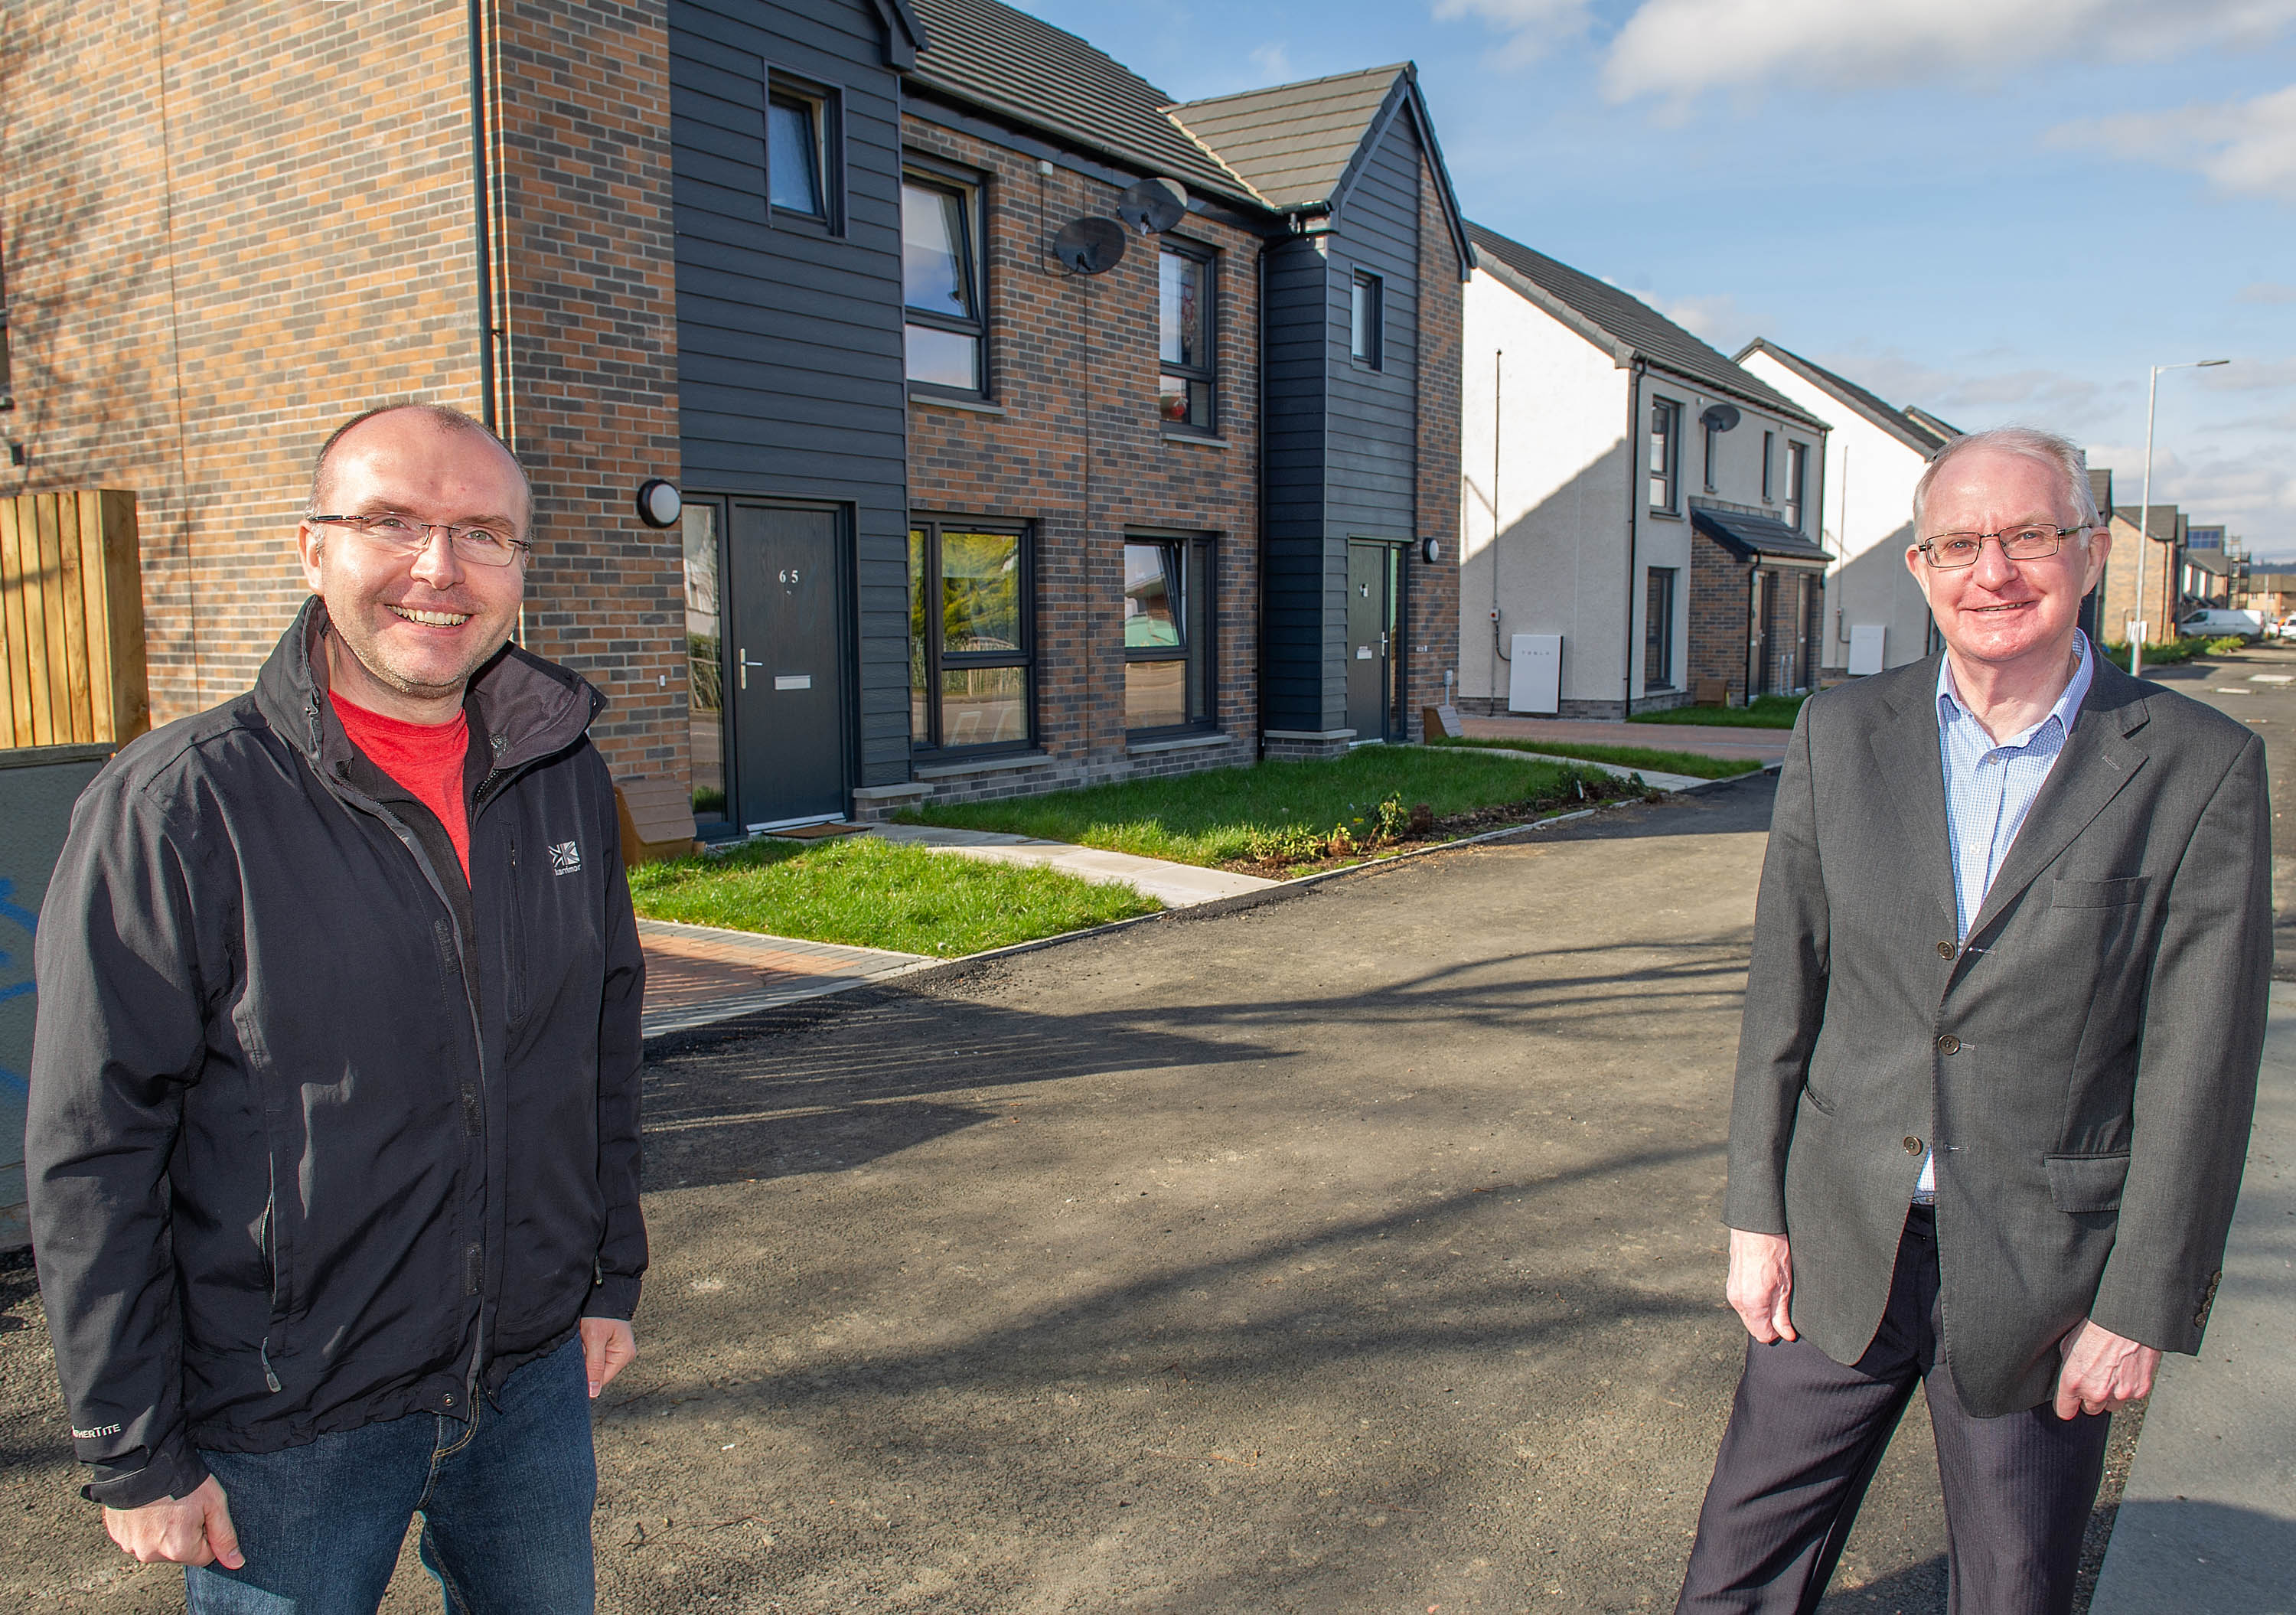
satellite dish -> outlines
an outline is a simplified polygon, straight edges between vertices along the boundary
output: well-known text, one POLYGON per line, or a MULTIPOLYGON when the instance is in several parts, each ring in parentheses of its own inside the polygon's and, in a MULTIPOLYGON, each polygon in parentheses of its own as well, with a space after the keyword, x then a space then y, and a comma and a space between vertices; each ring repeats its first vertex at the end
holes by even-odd
POLYGON ((1150 177, 1131 185, 1121 193, 1112 211, 1128 226, 1144 235, 1160 234, 1172 228, 1185 215, 1189 202, 1185 191, 1177 181, 1163 177, 1150 177))
POLYGON ((1710 406, 1702 413, 1700 419, 1703 425, 1715 432, 1726 432, 1734 429, 1740 423, 1741 413, 1736 406, 1727 404, 1717 404, 1710 406))
POLYGON ((1073 220, 1061 228, 1054 241, 1054 255, 1075 275, 1096 275, 1113 268, 1122 259, 1127 244, 1123 230, 1115 221, 1103 217, 1085 217, 1073 220))

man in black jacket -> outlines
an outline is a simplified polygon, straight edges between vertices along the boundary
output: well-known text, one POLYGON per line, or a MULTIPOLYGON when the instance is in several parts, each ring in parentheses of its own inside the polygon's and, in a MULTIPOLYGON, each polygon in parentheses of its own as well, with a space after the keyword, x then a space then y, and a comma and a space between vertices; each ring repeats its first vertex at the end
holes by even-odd
POLYGON ((322 449, 297 547, 314 594, 244 696, 128 745, 81 798, 41 916, 27 1166, 38 1269, 77 1447, 113 1538, 141 1560, 183 1562, 193 1611, 373 1611, 413 1515, 423 1515, 422 1555, 455 1609, 563 1612, 592 1608, 590 1398, 636 1354, 630 1324, 647 1256, 637 1193, 642 958, 620 862, 611 783, 586 733, 604 699, 580 677, 507 644, 522 594, 531 496, 522 470, 491 431, 454 411, 403 406, 354 418, 322 449))

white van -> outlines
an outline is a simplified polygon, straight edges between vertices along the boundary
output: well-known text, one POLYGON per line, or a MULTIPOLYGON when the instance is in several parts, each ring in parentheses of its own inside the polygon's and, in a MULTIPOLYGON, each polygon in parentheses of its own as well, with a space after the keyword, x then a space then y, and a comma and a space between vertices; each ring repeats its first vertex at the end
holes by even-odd
POLYGON ((2261 613, 2253 611, 2222 609, 2208 609, 2192 613, 2179 623, 2180 631, 2187 636, 2261 636, 2264 631, 2264 620, 2261 613))

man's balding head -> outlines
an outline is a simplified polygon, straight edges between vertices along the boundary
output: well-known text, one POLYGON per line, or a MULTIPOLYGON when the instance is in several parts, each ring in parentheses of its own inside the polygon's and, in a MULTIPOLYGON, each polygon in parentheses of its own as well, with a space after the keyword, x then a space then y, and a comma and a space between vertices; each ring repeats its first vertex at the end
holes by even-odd
POLYGON ((530 478, 506 444, 485 423, 449 406, 412 402, 381 406, 361 412, 335 429, 323 444, 315 460, 307 504, 306 515, 328 513, 334 493, 330 464, 348 439, 354 440, 362 429, 379 419, 410 414, 420 417, 442 434, 471 434, 488 441, 515 471, 525 496, 524 507, 518 514, 520 532, 523 535, 531 526, 532 496, 530 478))

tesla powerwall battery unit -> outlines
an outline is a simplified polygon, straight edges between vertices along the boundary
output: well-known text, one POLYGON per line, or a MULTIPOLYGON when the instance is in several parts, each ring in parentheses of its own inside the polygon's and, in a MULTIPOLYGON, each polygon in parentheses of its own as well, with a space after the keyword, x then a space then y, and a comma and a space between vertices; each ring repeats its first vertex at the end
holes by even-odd
POLYGON ((1508 708, 1509 712, 1550 716, 1558 715, 1562 640, 1560 635, 1517 634, 1512 636, 1508 708))
POLYGON ((1848 671, 1852 676, 1858 676, 1877 674, 1883 670, 1884 658, 1885 624, 1857 624, 1851 627, 1848 671))

